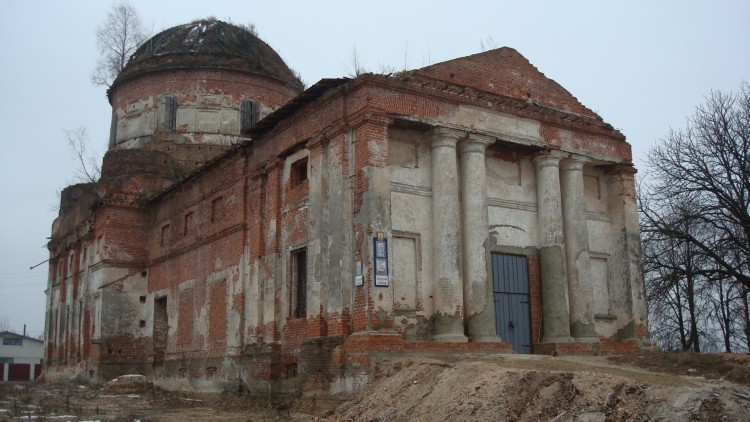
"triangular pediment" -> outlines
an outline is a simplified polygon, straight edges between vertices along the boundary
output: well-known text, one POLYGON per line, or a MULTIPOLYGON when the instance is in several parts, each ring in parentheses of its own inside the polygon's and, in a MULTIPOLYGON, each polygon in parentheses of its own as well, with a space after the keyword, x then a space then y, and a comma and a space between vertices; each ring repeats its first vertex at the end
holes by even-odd
POLYGON ((419 69, 413 70, 413 74, 447 83, 471 88, 475 90, 508 97, 541 105, 564 111, 601 119, 597 114, 583 105, 569 92, 555 81, 547 77, 515 49, 507 47, 492 50, 439 63, 419 69))

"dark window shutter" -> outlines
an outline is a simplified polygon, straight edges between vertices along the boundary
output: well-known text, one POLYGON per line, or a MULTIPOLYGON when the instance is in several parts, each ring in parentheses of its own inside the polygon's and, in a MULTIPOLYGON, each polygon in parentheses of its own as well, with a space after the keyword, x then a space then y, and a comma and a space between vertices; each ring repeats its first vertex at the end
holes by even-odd
POLYGON ((176 107, 177 109, 176 98, 172 95, 165 95, 160 98, 158 109, 158 124, 157 122, 158 131, 165 132, 171 132, 176 130, 176 107))
POLYGON ((110 147, 113 147, 116 143, 117 131, 118 117, 115 111, 113 111, 112 114, 111 124, 110 131, 110 136, 109 143, 110 147))
POLYGON ((253 100, 244 100, 241 104, 240 110, 241 120, 241 134, 243 134, 259 120, 260 116, 260 108, 257 103, 253 100))
POLYGON ((166 115, 166 119, 168 126, 168 131, 176 131, 176 107, 177 109, 176 98, 173 96, 167 96, 165 103, 166 115))

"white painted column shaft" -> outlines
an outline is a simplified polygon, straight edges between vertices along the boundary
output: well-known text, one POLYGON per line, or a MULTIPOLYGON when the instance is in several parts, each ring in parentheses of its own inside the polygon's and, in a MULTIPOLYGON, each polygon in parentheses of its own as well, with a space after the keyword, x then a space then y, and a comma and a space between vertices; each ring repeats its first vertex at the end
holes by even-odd
POLYGON ((571 341, 568 302, 565 254, 559 171, 559 161, 565 155, 558 151, 553 151, 536 156, 534 160, 536 171, 539 237, 540 247, 540 261, 542 292, 542 307, 544 332, 541 341, 546 343, 571 341))
POLYGON ((493 142, 493 138, 471 134, 459 144, 461 171, 461 204, 462 236, 464 296, 464 303, 468 336, 471 341, 499 341, 495 327, 495 314, 493 293, 491 281, 488 277, 487 262, 487 244, 489 229, 487 205, 485 151, 487 146, 493 142))
POLYGON ((459 138, 464 135, 461 131, 443 128, 438 128, 433 131, 431 148, 432 168, 433 251, 434 339, 438 341, 467 341, 463 328, 463 286, 460 268, 460 232, 456 146, 459 138))
POLYGON ((560 167, 560 173, 562 200, 562 208, 564 228, 567 272, 568 285, 570 301, 570 314, 571 334, 578 340, 596 340, 593 310, 593 286, 591 282, 589 244, 587 221, 585 210, 585 196, 584 189, 583 168, 588 159, 584 157, 575 155, 562 161, 560 167))

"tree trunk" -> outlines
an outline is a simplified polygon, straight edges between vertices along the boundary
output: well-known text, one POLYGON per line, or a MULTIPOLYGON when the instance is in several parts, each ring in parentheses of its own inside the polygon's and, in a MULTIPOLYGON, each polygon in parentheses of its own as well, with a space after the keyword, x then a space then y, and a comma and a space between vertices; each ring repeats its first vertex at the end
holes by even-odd
POLYGON ((700 348, 698 332, 695 304, 694 282, 694 278, 690 272, 687 276, 687 293, 686 291, 687 298, 691 330, 691 337, 690 342, 693 347, 693 351, 700 353, 700 348))
POLYGON ((741 296, 743 305, 743 309, 744 313, 743 317, 743 330, 745 334, 747 344, 748 354, 750 354, 750 309, 748 301, 748 295, 750 292, 746 286, 743 286, 743 291, 741 296))

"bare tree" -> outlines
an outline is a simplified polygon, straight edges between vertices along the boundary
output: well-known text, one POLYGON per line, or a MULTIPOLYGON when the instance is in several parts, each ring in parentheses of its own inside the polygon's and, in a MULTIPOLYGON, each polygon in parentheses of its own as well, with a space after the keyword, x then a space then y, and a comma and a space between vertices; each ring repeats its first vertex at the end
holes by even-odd
MULTIPOLYGON (((736 336, 736 322, 741 321, 750 347, 750 333, 747 315, 747 292, 750 287, 750 85, 744 83, 737 94, 712 92, 688 120, 685 130, 674 130, 648 153, 648 176, 642 181, 639 199, 644 245, 644 261, 652 264, 646 266, 647 280, 662 282, 669 269, 681 268, 685 270, 669 273, 671 280, 666 285, 672 288, 681 284, 686 287, 681 293, 690 295, 690 290, 710 288, 712 292, 706 297, 712 322, 705 326, 707 333, 713 336, 712 342, 723 345, 729 351, 736 336), (669 265, 665 265, 664 250, 690 249, 690 255, 681 254, 669 265), (721 339, 714 336, 711 327, 721 328, 721 339), (650 241, 663 247, 647 247, 650 241)), ((700 342, 691 330, 697 329, 697 319, 685 330, 679 330, 682 346, 698 351, 700 342), (684 338, 688 333, 692 339, 684 338)), ((651 299, 657 306, 669 292, 652 283, 651 299)))
POLYGON ((364 64, 361 60, 356 45, 354 45, 352 49, 351 64, 352 68, 349 70, 347 75, 352 78, 357 77, 368 72, 365 68, 364 64))
POLYGON ((639 203, 639 210, 649 229, 677 238, 683 239, 693 244, 714 261, 717 270, 750 288, 750 85, 744 82, 738 94, 711 93, 705 104, 698 107, 694 116, 689 119, 687 130, 671 131, 664 141, 650 150, 648 158, 649 180, 643 184, 643 197, 648 199, 639 203), (698 238, 680 229, 680 225, 671 224, 665 217, 686 201, 691 201, 697 205, 692 213, 683 217, 693 219, 714 230, 716 235, 698 238))
POLYGON ((97 43, 101 57, 91 76, 92 83, 99 86, 110 86, 119 73, 126 65, 130 57, 136 50, 148 37, 147 33, 144 29, 140 18, 136 10, 125 0, 114 5, 108 14, 106 22, 99 26, 96 33, 97 43))
POLYGON ((12 328, 11 330, 11 325, 9 320, 8 317, 3 317, 0 321, 0 332, 5 331, 9 331, 13 332, 12 328))
POLYGON ((97 158, 97 154, 88 149, 89 137, 85 127, 80 127, 74 130, 65 130, 67 142, 76 161, 77 165, 75 171, 75 177, 78 182, 87 183, 93 183, 97 182, 101 174, 101 169, 97 158))
MULTIPOLYGON (((646 230, 642 240, 646 284, 652 327, 660 330, 654 337, 658 344, 666 343, 672 345, 677 343, 665 339, 676 336, 679 341, 679 350, 700 352, 702 340, 710 335, 707 326, 706 320, 710 315, 708 287, 704 269, 709 263, 696 247, 682 239, 665 236, 658 232, 646 230)), ((684 224, 683 230, 697 236, 703 228, 694 221, 682 219, 678 215, 671 217, 675 224, 684 224)))

